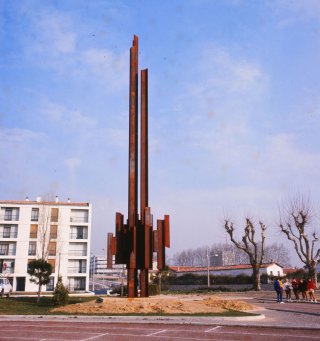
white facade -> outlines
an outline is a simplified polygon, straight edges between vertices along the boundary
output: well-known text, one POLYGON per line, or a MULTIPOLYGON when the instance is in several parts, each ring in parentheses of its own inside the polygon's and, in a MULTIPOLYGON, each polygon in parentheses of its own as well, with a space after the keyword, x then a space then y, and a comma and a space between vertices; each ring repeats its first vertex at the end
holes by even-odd
POLYGON ((57 282, 58 274, 62 277, 63 282, 71 291, 89 291, 89 273, 91 226, 91 204, 85 203, 59 202, 58 197, 54 202, 43 201, 38 197, 36 201, 0 201, 0 276, 6 276, 12 283, 13 291, 37 292, 37 286, 29 281, 29 277, 27 273, 28 261, 44 257, 52 265, 53 269, 52 280, 47 286, 42 287, 42 291, 52 291, 57 282))

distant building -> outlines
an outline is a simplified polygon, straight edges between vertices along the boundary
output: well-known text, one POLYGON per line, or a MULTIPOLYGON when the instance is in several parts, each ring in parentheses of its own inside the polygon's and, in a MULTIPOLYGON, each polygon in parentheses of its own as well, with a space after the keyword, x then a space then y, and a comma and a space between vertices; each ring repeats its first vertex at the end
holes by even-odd
POLYGON ((101 255, 93 255, 90 259, 90 274, 92 278, 93 274, 95 278, 121 278, 127 274, 126 270, 124 265, 120 264, 113 264, 112 269, 107 269, 107 256, 101 255))
MULTIPOLYGON (((252 268, 250 264, 242 264, 238 265, 218 266, 217 267, 209 266, 209 271, 210 275, 217 276, 236 276, 241 274, 249 276, 253 275, 252 274, 252 268)), ((178 266, 169 266, 170 271, 178 276, 182 276, 182 275, 190 273, 200 275, 206 275, 208 271, 208 267, 200 267, 178 266)), ((283 276, 283 268, 276 263, 268 263, 266 264, 262 264, 260 271, 260 274, 266 274, 270 276, 283 276)))
POLYGON ((27 270, 29 261, 44 257, 53 266, 53 273, 49 284, 42 287, 42 290, 53 291, 59 275, 62 276, 63 283, 72 291, 89 291, 89 264, 91 229, 91 204, 87 203, 66 202, 60 202, 58 197, 53 201, 42 201, 39 196, 36 201, 31 201, 27 198, 23 201, 0 201, 0 275, 8 278, 12 284, 14 291, 37 292, 37 286, 29 281, 27 270))

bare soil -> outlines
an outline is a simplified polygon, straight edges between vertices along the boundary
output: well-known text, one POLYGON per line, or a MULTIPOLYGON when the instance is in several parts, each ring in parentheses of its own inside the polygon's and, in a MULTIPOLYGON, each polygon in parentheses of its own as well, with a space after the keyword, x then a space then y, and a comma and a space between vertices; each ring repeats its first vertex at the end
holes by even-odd
POLYGON ((187 314, 210 313, 220 313, 228 310, 245 311, 254 309, 254 306, 241 301, 223 298, 217 295, 212 295, 208 296, 202 295, 192 295, 166 296, 168 295, 145 298, 131 298, 109 297, 103 297, 104 301, 101 303, 97 303, 94 301, 83 303, 79 303, 56 308, 52 311, 74 314, 127 314, 136 313, 147 314, 151 313, 168 314, 187 314))

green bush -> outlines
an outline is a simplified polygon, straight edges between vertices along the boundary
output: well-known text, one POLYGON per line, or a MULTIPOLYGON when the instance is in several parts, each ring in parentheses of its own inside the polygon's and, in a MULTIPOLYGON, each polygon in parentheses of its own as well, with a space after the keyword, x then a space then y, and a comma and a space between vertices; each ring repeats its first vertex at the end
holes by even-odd
POLYGON ((63 305, 68 303, 69 297, 69 292, 62 282, 62 279, 60 275, 58 278, 58 281, 55 287, 53 294, 53 301, 55 305, 63 305))

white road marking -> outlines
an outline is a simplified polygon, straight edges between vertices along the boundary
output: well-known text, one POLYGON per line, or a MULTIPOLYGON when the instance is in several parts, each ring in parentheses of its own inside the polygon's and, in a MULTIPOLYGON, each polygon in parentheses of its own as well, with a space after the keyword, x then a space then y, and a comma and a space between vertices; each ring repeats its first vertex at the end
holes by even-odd
POLYGON ((147 337, 151 336, 161 333, 168 331, 165 329, 166 330, 161 330, 147 335, 145 336, 149 336, 147 337))
MULTIPOLYGON (((196 338, 181 336, 183 337, 173 336, 169 336, 155 335, 151 337, 158 338, 175 339, 184 340, 203 341, 204 339, 202 338, 196 338)), ((136 337, 145 338, 143 337, 148 337, 147 335, 139 334, 130 334, 112 333, 108 333, 104 335, 115 336, 119 336, 136 337)), ((210 339, 206 338, 205 340, 208 341, 221 341, 221 339, 211 338, 210 339)), ((238 341, 240 340, 236 340, 228 339, 228 341, 238 341)), ((81 340, 81 341, 85 341, 90 339, 86 339, 85 340, 81 340)), ((96 336, 96 338, 98 337, 100 336, 96 336)))
POLYGON ((88 338, 80 340, 82 341, 86 341, 91 340, 104 336, 109 335, 109 333, 103 333, 105 334, 101 334, 88 338))
POLYGON ((217 326, 215 327, 214 327, 210 329, 204 331, 205 333, 213 331, 218 329, 222 327, 221 326, 217 326))

